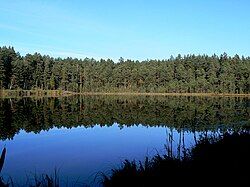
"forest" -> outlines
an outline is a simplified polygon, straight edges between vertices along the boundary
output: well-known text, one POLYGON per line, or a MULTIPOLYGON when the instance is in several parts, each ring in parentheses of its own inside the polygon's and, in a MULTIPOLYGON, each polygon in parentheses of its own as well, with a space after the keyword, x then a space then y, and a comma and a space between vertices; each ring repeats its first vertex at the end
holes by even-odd
POLYGON ((246 57, 237 55, 231 57, 224 53, 219 56, 215 55, 210 56, 206 55, 187 55, 183 56, 179 55, 176 57, 171 56, 169 59, 159 60, 147 60, 143 61, 124 59, 122 57, 116 62, 110 59, 104 59, 96 60, 92 58, 79 59, 75 58, 55 58, 37 53, 22 56, 11 47, 0 47, 0 89, 17 90, 31 90, 35 89, 48 90, 62 90, 76 92, 80 93, 85 92, 127 92, 188 93, 219 93, 250 94, 250 57, 246 57))

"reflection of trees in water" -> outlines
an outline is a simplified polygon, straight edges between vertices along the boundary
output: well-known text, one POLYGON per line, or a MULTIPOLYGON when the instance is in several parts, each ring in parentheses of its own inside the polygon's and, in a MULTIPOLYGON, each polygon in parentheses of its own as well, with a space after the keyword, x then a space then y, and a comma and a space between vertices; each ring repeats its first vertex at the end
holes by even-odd
POLYGON ((142 124, 146 126, 166 126, 177 129, 184 129, 184 131, 206 131, 211 130, 236 128, 241 127, 236 123, 243 122, 249 124, 249 98, 242 98, 196 97, 170 97, 136 96, 132 97, 106 96, 80 96, 78 97, 49 98, 31 99, 33 98, 16 99, 4 99, 0 100, 0 139, 7 139, 11 138, 22 129, 28 132, 33 132, 38 133, 42 130, 48 130, 54 127, 65 127, 69 128, 76 127, 81 125, 87 127, 93 127, 97 124, 104 126, 110 126, 116 123, 120 124, 121 129, 124 125, 129 126, 142 124))

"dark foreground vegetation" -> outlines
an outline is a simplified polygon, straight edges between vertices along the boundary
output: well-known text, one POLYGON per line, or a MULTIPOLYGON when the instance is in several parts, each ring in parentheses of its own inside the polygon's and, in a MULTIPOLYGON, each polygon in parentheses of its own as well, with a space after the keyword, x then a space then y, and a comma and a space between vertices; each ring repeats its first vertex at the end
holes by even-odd
POLYGON ((144 163, 140 162, 125 160, 121 168, 113 169, 110 176, 108 175, 103 175, 103 185, 107 187, 128 186, 193 186, 250 186, 250 180, 249 176, 250 166, 250 133, 245 131, 245 132, 229 134, 228 132, 221 137, 215 137, 211 136, 202 138, 195 147, 187 151, 181 159, 171 156, 167 154, 163 156, 157 155, 152 158, 153 159, 146 158, 144 163))
MULTIPOLYGON (((178 186, 182 185, 189 186, 249 186, 250 184, 249 172, 250 166, 250 135, 249 130, 242 130, 244 131, 232 133, 228 132, 221 135, 212 135, 202 137, 194 147, 189 150, 184 150, 182 157, 175 157, 167 148, 167 154, 162 156, 158 154, 152 158, 146 157, 145 162, 140 162, 125 160, 120 168, 112 170, 110 175, 102 173, 96 176, 96 185, 105 187, 136 186, 178 186)), ((35 187, 54 187, 65 186, 65 184, 60 184, 59 176, 56 172, 51 176, 46 175, 34 176, 34 179, 27 181, 26 186, 35 187)), ((6 187, 10 186, 12 187, 19 186, 10 178, 6 180, 0 177, 0 187, 6 187)), ((0 175, 3 166, 6 152, 4 147, 0 160, 0 175)))
MULTIPOLYGON (((249 74, 250 66, 250 57, 241 57, 237 55, 230 57, 225 53, 219 56, 215 55, 211 56, 205 55, 191 55, 172 57, 165 60, 156 60, 136 61, 122 58, 116 63, 110 59, 105 60, 103 59, 98 60, 86 58, 84 59, 68 58, 64 59, 60 58, 53 58, 47 55, 42 56, 38 53, 22 56, 15 51, 13 47, 0 47, 0 89, 17 90, 17 89, 26 90, 61 90, 75 92, 142 92, 175 93, 219 93, 246 94, 250 94, 250 78, 249 74)), ((17 92, 22 94, 27 92, 17 92)))

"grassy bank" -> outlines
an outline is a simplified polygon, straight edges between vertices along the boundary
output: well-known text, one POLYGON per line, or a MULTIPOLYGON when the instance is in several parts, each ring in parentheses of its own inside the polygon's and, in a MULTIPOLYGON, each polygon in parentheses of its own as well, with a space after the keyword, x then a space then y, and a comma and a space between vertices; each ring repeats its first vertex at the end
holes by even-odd
POLYGON ((69 96, 77 94, 78 93, 68 91, 60 90, 44 90, 40 89, 28 90, 23 90, 19 89, 21 90, 0 90, 0 97, 8 98, 25 97, 54 97, 69 96))
POLYGON ((69 91, 59 90, 44 90, 40 89, 28 90, 11 90, 3 89, 5 90, 0 90, 0 97, 10 98, 15 97, 59 97, 63 96, 82 95, 98 95, 119 96, 186 96, 207 97, 250 97, 250 94, 242 94, 222 93, 158 93, 148 92, 150 93, 142 92, 86 92, 78 93, 69 91))
POLYGON ((240 94, 222 93, 151 93, 129 92, 83 92, 85 93, 80 93, 78 94, 85 95, 103 95, 126 96, 126 95, 133 96, 141 96, 139 95, 146 96, 188 96, 211 97, 250 97, 250 94, 240 94))

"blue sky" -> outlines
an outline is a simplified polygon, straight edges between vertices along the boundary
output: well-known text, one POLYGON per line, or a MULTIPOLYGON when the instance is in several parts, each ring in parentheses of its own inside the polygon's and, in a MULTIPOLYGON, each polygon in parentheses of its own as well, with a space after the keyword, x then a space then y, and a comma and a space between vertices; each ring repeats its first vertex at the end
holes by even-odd
POLYGON ((68 56, 82 58, 86 57, 103 58, 111 58, 116 60, 120 57, 143 60, 144 59, 162 59, 169 58, 170 55, 185 54, 219 54, 226 52, 230 55, 238 54, 248 56, 250 52, 250 1, 246 0, 210 0, 206 1, 198 0, 128 0, 124 1, 112 0, 74 0, 68 1, 64 0, 0 0, 0 45, 11 45, 22 54, 38 52, 56 57, 64 57, 68 56))

